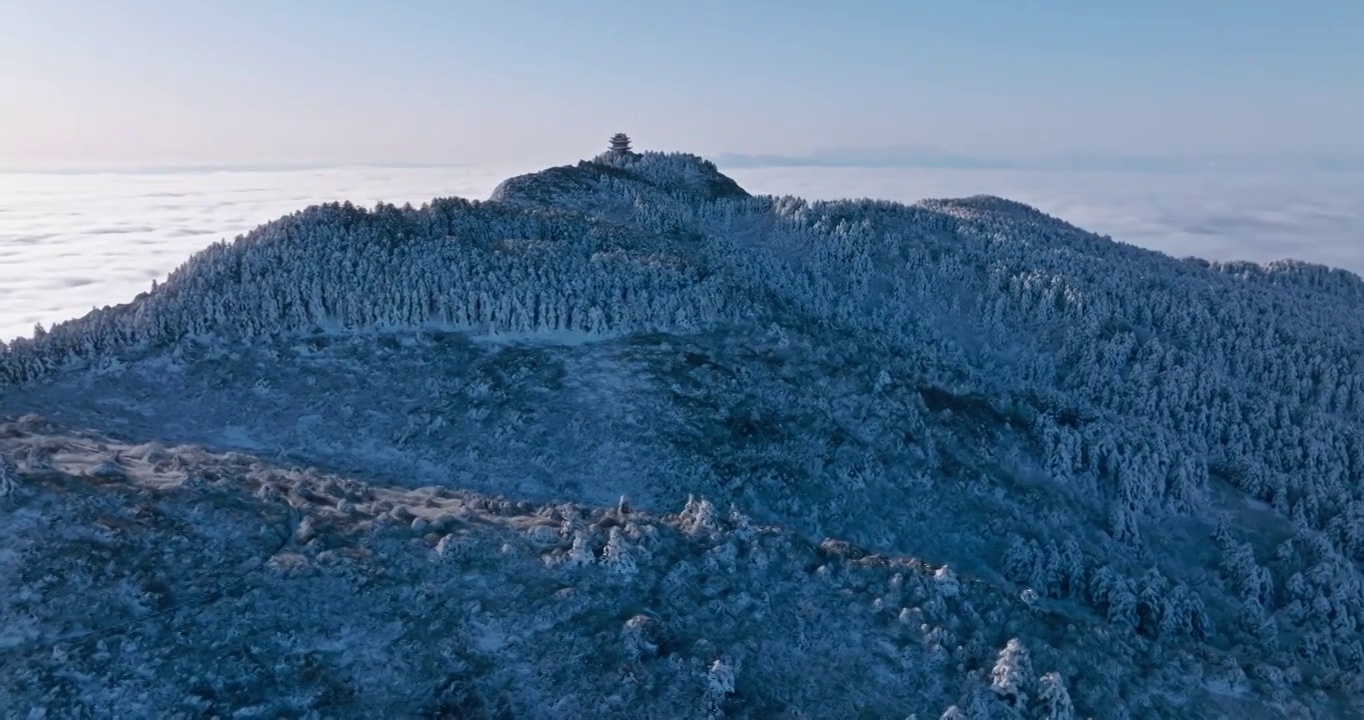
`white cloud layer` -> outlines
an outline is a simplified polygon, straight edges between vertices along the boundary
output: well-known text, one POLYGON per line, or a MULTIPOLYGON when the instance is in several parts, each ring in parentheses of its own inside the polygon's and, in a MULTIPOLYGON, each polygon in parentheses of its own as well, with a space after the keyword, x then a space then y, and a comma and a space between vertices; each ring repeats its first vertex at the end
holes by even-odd
MULTIPOLYGON (((320 201, 347 200, 370 206, 376 201, 420 203, 436 196, 486 197, 500 179, 532 168, 452 167, 444 168, 338 168, 332 169, 123 173, 0 174, 0 339, 30 334, 35 323, 49 324, 82 315, 93 307, 126 302, 206 245, 247 231, 265 221, 320 201)), ((1364 173, 1210 176, 1184 174, 1051 172, 892 168, 755 168, 729 172, 750 192, 799 195, 809 198, 870 197, 903 201, 990 193, 1029 203, 1078 226, 1171 254, 1263 261, 1291 257, 1364 272, 1364 173)))
POLYGON ((370 206, 379 201, 418 204, 437 196, 486 197, 500 179, 532 168, 449 167, 445 168, 350 168, 292 170, 61 174, 0 174, 0 340, 31 334, 35 323, 50 324, 82 315, 94 307, 125 302, 165 276, 195 252, 220 239, 230 239, 272 219, 316 203, 343 199, 370 206))
POLYGON ((1023 202, 1077 226, 1130 243, 1181 257, 1191 255, 1220 260, 1242 259, 1263 262, 1287 257, 1364 272, 1364 173, 1332 172, 1200 174, 1194 173, 1088 172, 888 168, 764 168, 735 170, 728 173, 750 191, 826 198, 865 197, 911 202, 925 198, 991 194, 1023 202))

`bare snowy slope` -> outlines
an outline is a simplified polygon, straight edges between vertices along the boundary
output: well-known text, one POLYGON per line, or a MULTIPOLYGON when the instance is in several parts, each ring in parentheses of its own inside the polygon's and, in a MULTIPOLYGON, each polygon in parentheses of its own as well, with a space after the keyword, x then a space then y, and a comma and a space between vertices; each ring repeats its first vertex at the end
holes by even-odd
POLYGON ((1270 717, 1339 717, 1364 709, 1364 575, 1364 385, 1360 278, 1318 266, 1185 262, 1097 237, 1020 204, 990 197, 898 204, 753 197, 695 156, 619 153, 506 181, 489 201, 437 200, 421 208, 315 206, 197 255, 153 292, 14 344, 0 354, 0 442, 7 493, 0 504, 0 582, 15 589, 0 603, 0 706, 103 715, 618 717, 1073 717, 1270 717))

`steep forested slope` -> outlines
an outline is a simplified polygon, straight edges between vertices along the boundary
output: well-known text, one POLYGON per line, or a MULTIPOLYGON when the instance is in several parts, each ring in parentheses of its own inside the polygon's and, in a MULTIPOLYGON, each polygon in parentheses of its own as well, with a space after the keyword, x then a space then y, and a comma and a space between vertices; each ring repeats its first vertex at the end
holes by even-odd
POLYGON ((1360 712, 1364 698, 1364 431, 1364 293, 1358 276, 1290 261, 1266 266, 1175 259, 1096 236, 1017 203, 990 197, 898 203, 751 197, 707 162, 688 155, 616 153, 504 182, 487 202, 441 199, 420 208, 314 206, 196 255, 152 292, 0 349, 1 484, 0 577, 8 586, 0 706, 126 712, 317 716, 664 717, 1072 717, 1253 717, 1338 717, 1360 712))

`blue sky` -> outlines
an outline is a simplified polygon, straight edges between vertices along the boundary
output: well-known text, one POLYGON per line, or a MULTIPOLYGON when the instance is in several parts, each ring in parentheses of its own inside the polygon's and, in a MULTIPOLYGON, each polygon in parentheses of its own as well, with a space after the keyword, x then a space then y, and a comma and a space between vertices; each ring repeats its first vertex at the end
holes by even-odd
POLYGON ((973 156, 1004 157, 1083 154, 1364 155, 1364 3, 1357 0, 1165 0, 1086 2, 1007 0, 822 2, 750 0, 670 2, 338 0, 154 1, 0 0, 0 108, 0 166, 36 165, 563 161, 594 154, 610 131, 630 131, 642 146, 699 152, 800 155, 829 148, 922 147, 973 156))

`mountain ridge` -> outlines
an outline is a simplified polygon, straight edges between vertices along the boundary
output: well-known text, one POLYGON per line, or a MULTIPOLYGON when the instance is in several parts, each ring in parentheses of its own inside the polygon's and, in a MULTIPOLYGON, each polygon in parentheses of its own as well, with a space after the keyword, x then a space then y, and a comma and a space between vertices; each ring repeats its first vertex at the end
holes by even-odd
MULTIPOLYGON (((373 686, 331 650, 322 676, 368 688, 345 701, 287 698, 289 679, 270 681, 282 696, 250 698, 228 688, 248 670, 215 676, 214 709, 252 701, 279 712, 360 715, 390 706, 399 690, 432 708, 448 700, 471 714, 533 716, 555 692, 578 703, 563 716, 666 716, 671 706, 734 716, 1113 717, 1334 717, 1360 707, 1364 651, 1350 629, 1364 621, 1364 432, 1364 367, 1357 276, 1300 264, 1251 266, 1179 260, 1089 233, 1020 203, 986 196, 914 204, 752 197, 696 156, 631 152, 506 180, 487 202, 440 198, 421 207, 317 205, 198 254, 147 295, 15 343, 0 354, 0 451, 13 489, 0 512, 61 514, 59 498, 107 475, 120 491, 189 519, 196 486, 142 482, 140 473, 215 473, 214 491, 255 496, 262 474, 314 473, 420 503, 424 494, 463 491, 545 514, 564 502, 590 508, 591 527, 561 518, 553 530, 521 529, 527 541, 593 549, 575 568, 598 567, 617 524, 607 516, 622 494, 646 517, 714 515, 718 506, 822 550, 832 561, 779 560, 790 572, 769 578, 715 545, 667 551, 690 569, 679 575, 661 564, 603 585, 556 562, 516 566, 536 583, 581 588, 574 612, 594 630, 561 627, 568 660, 590 669, 518 690, 516 676, 547 669, 495 642, 480 650, 475 626, 537 624, 538 599, 509 597, 496 613, 460 610, 472 648, 447 658, 408 644, 415 668, 391 692, 373 686), (895 575, 820 584, 877 554, 931 566, 914 598, 879 589, 895 575), (647 656, 592 644, 592 633, 633 633, 647 625, 685 653, 647 656), (766 603, 792 610, 768 636, 745 625, 740 642, 710 634, 766 603), (850 598, 871 613, 838 635, 803 625, 801 612, 831 623, 850 598), (823 652, 855 669, 803 676, 799 658, 823 652), (442 662, 465 669, 449 692, 436 682, 442 662)), ((419 559, 453 534, 495 553, 503 538, 445 530, 410 552, 374 528, 355 547, 378 554, 410 583, 422 584, 419 559)), ((275 566, 329 566, 330 530, 302 534, 275 566)), ((28 567, 68 567, 69 557, 16 530, 9 539, 28 567)), ((336 489, 285 503, 315 527, 336 525, 336 489)), ((344 561, 319 577, 360 588, 383 568, 344 561)), ((4 572, 33 598, 62 596, 10 564, 4 572)), ((467 569, 486 582, 521 582, 474 554, 467 569)), ((288 593, 290 572, 252 576, 259 593, 288 593)), ((52 634, 62 618, 39 612, 31 632, 52 634)), ((179 571, 157 559, 155 581, 173 587, 179 571)), ((44 645, 21 656, 56 674, 44 645)), ((184 631, 213 636, 186 611, 176 615, 184 631)), ((76 686, 54 678, 40 686, 77 698, 76 686)), ((279 663, 302 662, 287 643, 271 650, 279 663)), ((257 617, 267 625, 295 612, 282 606, 257 617)), ((8 618, 38 611, 28 602, 2 608, 8 618)), ((91 592, 123 592, 91 575, 91 592)), ((103 503, 81 493, 72 513, 103 503)), ((15 703, 37 697, 5 685, 15 703)))

